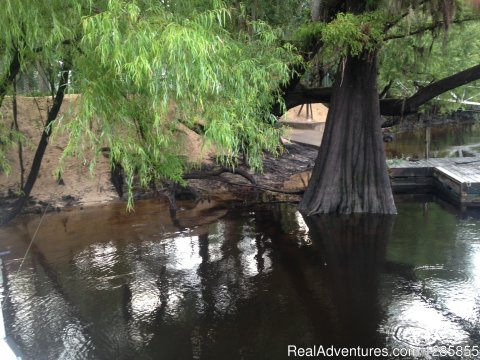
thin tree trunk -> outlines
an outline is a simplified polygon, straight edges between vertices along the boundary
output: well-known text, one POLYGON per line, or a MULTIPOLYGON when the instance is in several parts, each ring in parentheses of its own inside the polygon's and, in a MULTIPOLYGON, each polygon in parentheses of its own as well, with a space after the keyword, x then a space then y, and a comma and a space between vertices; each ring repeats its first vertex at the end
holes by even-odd
POLYGON ((66 88, 68 84, 69 70, 68 68, 64 68, 61 75, 59 85, 51 108, 48 115, 41 138, 36 150, 29 174, 22 193, 13 205, 13 209, 0 220, 0 224, 5 224, 12 220, 20 213, 27 202, 37 178, 45 151, 48 145, 48 141, 51 133, 51 126, 54 120, 56 119, 64 99, 66 88))
POLYGON ((2 104, 8 88, 12 83, 18 74, 20 70, 20 56, 18 51, 15 51, 12 58, 9 68, 8 72, 0 84, 0 107, 2 104))
POLYGON ((300 210, 305 214, 332 213, 348 214, 353 213, 371 213, 392 214, 396 213, 389 177, 387 171, 386 160, 381 133, 381 123, 378 93, 376 86, 376 53, 365 54, 355 57, 348 57, 344 67, 340 67, 335 82, 323 139, 309 185, 299 206, 300 210))
MULTIPOLYGON (((16 83, 16 79, 14 79, 13 82, 13 97, 12 104, 13 118, 14 128, 17 133, 21 130, 19 130, 18 119, 18 110, 16 94, 17 94, 16 83)), ((25 171, 23 159, 23 148, 21 139, 18 139, 18 153, 20 172, 20 190, 23 191, 24 185, 24 175, 25 171)))
POLYGON ((321 19, 321 4, 322 0, 312 0, 311 9, 311 18, 312 22, 320 21, 321 19))

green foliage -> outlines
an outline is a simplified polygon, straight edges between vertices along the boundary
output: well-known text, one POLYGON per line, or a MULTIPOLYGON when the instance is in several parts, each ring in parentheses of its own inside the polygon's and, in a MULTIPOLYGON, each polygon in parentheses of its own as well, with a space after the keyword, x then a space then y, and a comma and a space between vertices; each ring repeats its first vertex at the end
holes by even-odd
MULTIPOLYGON (((205 11, 191 10, 186 17, 182 11, 159 5, 158 1, 130 1, 112 0, 102 12, 83 18, 81 41, 73 63, 76 79, 76 86, 82 94, 80 115, 65 124, 70 138, 65 154, 80 157, 91 153, 98 154, 101 147, 109 146, 111 164, 119 163, 124 169, 130 190, 136 174, 144 187, 163 178, 182 183, 182 173, 192 166, 182 151, 185 145, 179 133, 180 124, 193 128, 200 122, 204 128, 204 142, 215 146, 218 161, 234 167, 239 153, 243 153, 251 166, 258 171, 262 168, 262 151, 278 152, 279 131, 272 126, 274 120, 268 111, 275 101, 280 101, 279 86, 287 81, 291 75, 290 64, 300 61, 291 46, 278 46, 278 34, 263 21, 248 23, 249 31, 232 33, 227 30, 233 20, 231 11, 214 3, 205 11)), ((92 169, 96 159, 90 159, 92 169)))
MULTIPOLYGON (((280 88, 291 76, 291 65, 301 61, 290 44, 279 46, 282 32, 271 27, 265 20, 280 22, 287 17, 281 17, 282 2, 276 4, 276 11, 246 16, 216 0, 172 1, 140 0, 72 1, 7 0, 0 16, 0 76, 4 79, 13 56, 18 50, 23 71, 39 62, 55 77, 66 63, 73 72, 76 90, 81 93, 78 117, 57 120, 70 137, 64 156, 72 155, 85 159, 93 172, 101 147, 108 146, 111 150, 111 165, 119 164, 124 168, 130 193, 135 175, 143 186, 165 179, 181 182, 183 173, 193 166, 185 149, 184 127, 195 129, 202 124, 204 144, 215 146, 218 161, 234 167, 241 152, 254 169, 261 170, 264 150, 277 154, 279 130, 271 125, 276 121, 268 112, 275 102, 281 101, 280 88), (243 28, 238 27, 238 16, 242 16, 243 28)), ((7 128, 0 130, 2 147, 0 162, 4 163, 4 156, 12 135, 7 128)), ((250 11, 256 4, 247 2, 250 11)))
POLYGON ((376 51, 383 44, 384 30, 386 19, 384 11, 375 11, 357 15, 350 13, 338 13, 335 19, 328 23, 321 22, 307 23, 298 27, 297 31, 292 36, 292 42, 297 45, 300 49, 313 49, 322 44, 321 49, 321 60, 325 66, 335 66, 339 60, 349 55, 356 56, 364 52, 376 51))
MULTIPOLYGON (((389 92, 389 97, 407 97, 412 95, 422 87, 480 63, 480 40, 477 35, 480 31, 480 22, 473 21, 462 24, 454 24, 450 27, 447 40, 442 33, 434 32, 426 32, 415 36, 411 36, 387 42, 379 55, 380 67, 379 85, 382 87, 391 80, 394 80, 394 84, 389 92)), ((445 100, 451 101, 455 98, 480 102, 478 81, 455 89, 439 97, 444 111, 460 108, 458 104, 453 103, 449 105, 445 100)))
MULTIPOLYGON (((297 28, 299 24, 305 23, 310 17, 310 12, 309 1, 299 0, 246 0, 241 2, 241 3, 244 8, 245 16, 251 20, 262 20, 273 26, 282 28, 282 30, 288 33, 297 28)), ((231 0, 230 2, 233 7, 240 2, 236 0, 231 0)))
POLYGON ((335 19, 326 25, 322 33, 322 39, 324 43, 324 51, 326 54, 326 58, 337 56, 344 57, 349 55, 356 56, 363 52, 369 52, 378 49, 383 42, 385 18, 383 12, 369 12, 359 15, 355 15, 351 13, 339 13, 335 19))
MULTIPOLYGON (((52 1, 32 0, 4 0, 2 4, 2 11, 0 11, 0 81, 5 81, 12 59, 18 54, 20 61, 21 71, 26 72, 29 66, 39 61, 49 66, 53 73, 57 73, 60 66, 59 60, 64 59, 69 49, 64 42, 73 40, 80 24, 79 20, 83 14, 82 5, 86 6, 89 1, 63 0, 52 1)), ((0 167, 4 169, 9 168, 5 155, 11 145, 15 144, 18 140, 25 141, 23 137, 15 132, 2 121, 0 125, 0 167)))
POLYGON ((10 174, 11 169, 7 160, 7 154, 10 147, 14 144, 14 140, 12 136, 10 136, 10 131, 7 127, 2 118, 0 113, 0 169, 0 173, 10 174))
MULTIPOLYGON (((22 67, 25 68, 28 63, 39 58, 53 62, 58 61, 64 52, 63 42, 68 39, 74 39, 82 12, 82 1, 67 0, 63 1, 21 0, 4 0, 2 4, 2 9, 0 16, 1 72, 5 74, 15 49, 20 53, 22 67)), ((83 1, 84 6, 88 1, 83 1)))
POLYGON ((326 27, 326 24, 322 22, 310 22, 300 25, 298 28, 292 35, 291 41, 298 46, 299 49, 310 49, 315 47, 322 39, 323 33, 326 27))

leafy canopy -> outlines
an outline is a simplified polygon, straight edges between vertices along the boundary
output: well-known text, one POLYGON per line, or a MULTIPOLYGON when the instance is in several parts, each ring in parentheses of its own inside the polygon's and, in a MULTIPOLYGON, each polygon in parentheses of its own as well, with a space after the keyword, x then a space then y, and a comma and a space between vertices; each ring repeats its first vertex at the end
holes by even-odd
MULTIPOLYGON (((477 35, 480 31, 480 23, 476 21, 459 24, 453 24, 448 32, 448 40, 443 34, 436 31, 430 31, 396 40, 387 42, 380 53, 381 64, 379 81, 381 88, 393 80, 389 95, 393 97, 410 97, 423 86, 471 67, 480 64, 480 40, 477 35)), ((439 97, 440 104, 444 110, 458 109, 459 104, 452 103, 449 107, 447 101, 462 100, 480 102, 480 84, 476 82, 457 88, 439 97)))
MULTIPOLYGON (((362 53, 378 52, 380 63, 379 89, 391 83, 391 87, 388 95, 392 97, 408 97, 430 83, 480 63, 478 32, 480 16, 478 10, 471 6, 471 1, 455 0, 432 0, 428 1, 412 0, 355 1, 355 11, 347 12, 335 2, 323 2, 324 21, 309 22, 302 24, 291 37, 292 42, 305 53, 312 52, 307 58, 313 59, 310 64, 320 73, 335 72, 339 63, 348 56, 357 56, 362 53)), ((473 83, 441 96, 449 101, 453 98, 478 101, 478 88, 473 83)))

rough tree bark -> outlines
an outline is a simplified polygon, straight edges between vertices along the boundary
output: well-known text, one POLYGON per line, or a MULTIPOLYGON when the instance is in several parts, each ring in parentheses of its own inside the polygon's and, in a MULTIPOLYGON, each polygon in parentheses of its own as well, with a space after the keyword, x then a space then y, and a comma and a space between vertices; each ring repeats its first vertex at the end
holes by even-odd
POLYGON ((40 141, 37 147, 31 167, 22 193, 15 202, 12 209, 0 220, 0 225, 6 224, 14 218, 20 213, 27 202, 37 178, 45 151, 48 145, 48 141, 51 133, 51 126, 54 120, 56 119, 63 101, 66 89, 68 85, 69 69, 65 67, 62 71, 59 84, 53 103, 52 107, 48 113, 48 115, 40 141))
POLYGON ((359 56, 347 58, 344 67, 340 66, 335 82, 323 139, 309 185, 299 206, 300 210, 307 215, 322 213, 370 213, 395 214, 396 210, 387 171, 386 160, 381 133, 381 123, 378 92, 376 86, 377 65, 376 67, 376 53, 364 53, 359 56))

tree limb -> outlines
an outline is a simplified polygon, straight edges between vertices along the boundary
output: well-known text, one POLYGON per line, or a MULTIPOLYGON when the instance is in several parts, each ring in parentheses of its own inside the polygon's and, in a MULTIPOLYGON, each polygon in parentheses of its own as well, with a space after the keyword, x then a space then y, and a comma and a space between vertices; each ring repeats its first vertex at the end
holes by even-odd
POLYGON ((187 180, 190 179, 209 179, 226 183, 230 185, 239 186, 243 186, 250 187, 255 189, 274 192, 278 193, 289 194, 303 194, 304 190, 283 190, 274 188, 269 186, 258 184, 253 176, 246 171, 239 169, 230 169, 223 167, 218 168, 209 172, 195 172, 183 175, 183 179, 187 180), (243 177, 248 180, 251 184, 239 183, 233 182, 220 176, 220 175, 224 173, 230 173, 239 175, 243 177))
POLYGON ((476 80, 480 80, 480 65, 477 65, 470 68, 432 83, 419 90, 418 92, 406 99, 382 99, 380 102, 381 114, 389 116, 398 115, 407 115, 417 112, 420 106, 449 90, 456 88, 476 80))
MULTIPOLYGON (((396 25, 410 14, 410 10, 409 10, 394 18, 392 21, 388 22, 385 24, 384 33, 386 33, 396 25)), ((411 4, 413 5, 412 9, 414 9, 417 7, 419 7, 425 4, 428 0, 421 0, 415 7, 415 4, 411 4)))
POLYGON ((298 82, 295 86, 285 92, 284 100, 287 109, 293 108, 293 107, 307 103, 329 103, 332 93, 332 87, 310 88, 306 87, 299 83, 298 82))
MULTIPOLYGON (((445 27, 445 22, 441 21, 434 23, 417 29, 411 32, 401 34, 397 34, 386 36, 384 37, 384 41, 387 41, 395 39, 399 39, 414 35, 420 34, 425 32, 434 30, 443 27, 445 27)), ((459 19, 452 21, 452 24, 464 23, 465 22, 479 20, 480 18, 478 17, 469 17, 467 18, 459 19)))
MULTIPOLYGON (((382 115, 389 116, 399 116, 411 114, 417 112, 420 106, 449 90, 456 88, 476 80, 480 80, 480 65, 477 65, 453 75, 429 84, 410 97, 403 99, 380 99, 380 110, 382 115)), ((284 94, 285 102, 287 109, 309 102, 316 103, 329 103, 332 93, 332 87, 322 88, 308 88, 298 83, 294 88, 284 94)))
POLYGON ((389 90, 393 84, 393 80, 390 80, 386 86, 384 88, 379 94, 379 98, 382 99, 386 96, 389 90))

